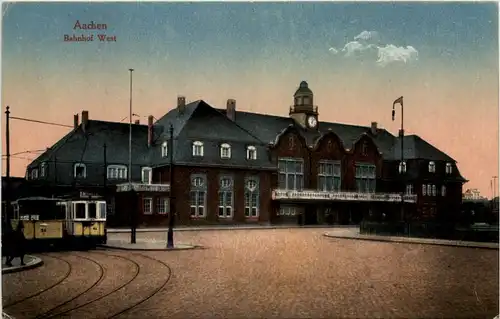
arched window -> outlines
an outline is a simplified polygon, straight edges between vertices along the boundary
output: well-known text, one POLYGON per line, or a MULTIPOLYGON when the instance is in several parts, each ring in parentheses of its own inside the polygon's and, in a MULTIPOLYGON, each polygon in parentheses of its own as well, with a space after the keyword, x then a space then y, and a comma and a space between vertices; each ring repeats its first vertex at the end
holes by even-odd
POLYGON ((74 166, 74 177, 77 178, 86 178, 86 165, 82 163, 76 163, 74 166))
POLYGON ((232 217, 233 207, 233 180, 231 176, 220 176, 219 199, 219 218, 228 218, 232 217))
POLYGON ((435 173, 436 168, 435 163, 436 162, 430 161, 428 167, 428 171, 431 173, 435 173))
POLYGON ((196 142, 193 142, 192 152, 193 156, 203 156, 204 152, 204 148, 203 142, 199 141, 194 141, 196 142))
POLYGON ((402 174, 406 173, 407 169, 407 167, 406 162, 402 161, 404 162, 400 162, 399 167, 399 173, 402 174))
POLYGON ((446 174, 452 174, 453 171, 453 167, 451 163, 446 163, 446 174))
POLYGON ((259 184, 259 180, 257 176, 246 177, 245 182, 244 200, 245 214, 245 218, 258 218, 259 214, 260 201, 259 184))
POLYGON ((247 146, 247 159, 250 160, 256 160, 257 158, 257 151, 255 146, 247 146))
POLYGON ((161 156, 163 157, 167 157, 168 155, 168 142, 166 141, 164 141, 161 146, 161 156))
POLYGON ((229 144, 225 143, 223 143, 220 147, 220 157, 226 159, 232 158, 231 157, 231 146, 229 144))

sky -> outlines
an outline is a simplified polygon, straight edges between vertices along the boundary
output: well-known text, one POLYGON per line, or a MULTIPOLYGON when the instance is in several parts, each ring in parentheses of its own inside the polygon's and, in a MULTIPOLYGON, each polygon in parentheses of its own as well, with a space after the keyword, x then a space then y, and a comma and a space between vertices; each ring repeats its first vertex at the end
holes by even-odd
MULTIPOLYGON (((484 196, 491 197, 491 177, 498 174, 498 120, 499 92, 498 11, 496 3, 403 3, 335 3, 331 2, 257 3, 5 3, 2 8, 2 108, 9 104, 13 116, 72 125, 74 115, 88 109, 90 119, 120 121, 128 116, 129 96, 129 68, 134 68, 133 104, 141 122, 145 124, 150 113, 158 118, 175 106, 178 95, 186 96, 187 101, 202 99, 215 107, 224 107, 228 98, 237 99, 237 109, 286 116, 300 81, 306 80, 313 91, 321 121, 336 122, 369 126, 372 121, 396 135, 401 122, 391 120, 392 103, 398 96, 404 96, 404 122, 406 134, 417 134, 455 159, 461 172, 469 181, 463 188, 478 188, 484 196), (89 30, 73 29, 78 20, 80 24, 91 23, 107 24, 107 30, 89 30), (65 36, 94 35, 93 41, 81 42, 64 41, 65 36), (111 41, 101 42, 97 36, 105 34, 111 41)), ((71 129, 12 120, 11 126, 12 153, 43 149, 50 146, 71 129)), ((12 161, 12 175, 24 176, 26 165, 39 153, 18 154, 12 161)))

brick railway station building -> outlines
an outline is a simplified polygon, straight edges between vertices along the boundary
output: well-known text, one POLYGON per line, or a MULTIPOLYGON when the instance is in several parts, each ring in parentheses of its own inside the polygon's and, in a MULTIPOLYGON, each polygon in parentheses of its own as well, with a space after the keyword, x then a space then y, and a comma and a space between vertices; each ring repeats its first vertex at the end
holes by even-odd
POLYGON ((137 191, 138 200, 134 206, 141 225, 158 226, 167 224, 170 204, 175 207, 177 224, 266 223, 337 224, 359 223, 362 219, 379 220, 453 220, 462 203, 462 186, 465 181, 453 159, 416 135, 404 136, 404 163, 400 161, 400 138, 377 126, 376 122, 363 126, 324 122, 319 118, 319 108, 314 105, 314 95, 304 80, 295 92, 288 116, 276 116, 238 111, 235 100, 229 98, 225 109, 216 108, 201 100, 187 103, 185 97, 178 97, 177 106, 157 120, 149 116, 147 125, 132 124, 132 169, 129 173, 129 124, 91 120, 88 110, 74 116, 74 129, 31 163, 26 170, 27 177, 37 195, 57 196, 84 192, 106 196, 109 226, 127 226, 130 214, 134 211, 124 192, 132 188, 137 191), (171 164, 173 181, 169 181, 171 164), (405 216, 400 216, 403 204, 405 216), (127 182, 131 173, 132 184, 127 182))

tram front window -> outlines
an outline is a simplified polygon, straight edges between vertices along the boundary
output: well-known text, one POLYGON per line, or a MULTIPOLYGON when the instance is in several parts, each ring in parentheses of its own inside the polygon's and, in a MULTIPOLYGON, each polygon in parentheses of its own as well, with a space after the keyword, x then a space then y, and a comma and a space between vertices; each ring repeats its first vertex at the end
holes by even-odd
POLYGON ((78 219, 85 219, 86 216, 85 207, 86 206, 85 203, 78 203, 76 204, 75 205, 75 218, 78 219))
POLYGON ((97 208, 96 203, 88 203, 88 218, 94 219, 97 218, 97 208))

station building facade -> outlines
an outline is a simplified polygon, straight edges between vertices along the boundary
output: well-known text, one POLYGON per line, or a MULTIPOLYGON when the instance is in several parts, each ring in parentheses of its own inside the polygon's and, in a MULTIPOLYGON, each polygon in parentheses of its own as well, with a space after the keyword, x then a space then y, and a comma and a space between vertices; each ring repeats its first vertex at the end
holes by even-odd
POLYGON ((171 208, 176 211, 176 224, 298 223, 303 224, 356 224, 363 219, 382 220, 452 220, 461 206, 463 178, 454 159, 416 135, 396 136, 372 122, 365 126, 351 125, 321 121, 319 109, 314 103, 314 94, 304 80, 293 95, 293 105, 288 108, 288 116, 276 116, 236 110, 236 100, 229 99, 225 108, 216 108, 201 100, 187 103, 185 97, 179 96, 175 107, 155 121, 153 116, 149 116, 147 125, 132 124, 132 167, 128 165, 129 144, 129 124, 90 120, 88 111, 83 111, 81 123, 78 114, 74 116, 74 128, 27 167, 27 179, 42 193, 59 195, 77 191, 100 194, 108 199, 108 219, 111 226, 126 226, 131 214, 138 214, 140 224, 150 226, 166 225, 171 208), (124 193, 132 188, 138 192, 138 205, 131 205, 124 193), (401 163, 401 140, 404 147, 401 163))

